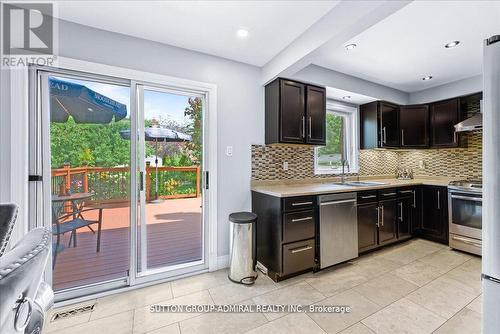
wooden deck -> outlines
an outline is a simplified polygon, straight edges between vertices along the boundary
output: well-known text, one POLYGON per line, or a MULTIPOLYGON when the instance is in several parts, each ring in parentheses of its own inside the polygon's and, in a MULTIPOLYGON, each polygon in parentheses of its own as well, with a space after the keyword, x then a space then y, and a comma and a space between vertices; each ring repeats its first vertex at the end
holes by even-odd
MULTIPOLYGON (((86 229, 80 229, 77 235, 77 248, 68 247, 69 235, 64 236, 61 243, 65 246, 64 250, 58 254, 53 274, 53 287, 55 291, 127 276, 129 265, 130 240, 129 239, 129 207, 104 208, 101 242, 101 251, 96 253, 97 235, 86 229)), ((202 258, 202 229, 201 198, 180 199, 168 200, 158 204, 147 203, 146 207, 147 223, 147 238, 148 242, 147 255, 149 268, 159 267, 194 261, 202 258)), ((85 218, 93 219, 92 214, 88 213, 85 218)))

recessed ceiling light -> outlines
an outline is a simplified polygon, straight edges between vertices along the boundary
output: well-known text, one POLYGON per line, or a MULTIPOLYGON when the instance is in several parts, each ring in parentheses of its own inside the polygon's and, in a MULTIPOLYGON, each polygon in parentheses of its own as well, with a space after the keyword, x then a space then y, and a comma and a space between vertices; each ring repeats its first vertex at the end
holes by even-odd
POLYGON ((459 41, 453 41, 451 42, 450 42, 446 44, 445 43, 445 48, 452 48, 456 46, 461 42, 459 41))
POLYGON ((249 31, 245 29, 241 28, 239 29, 238 29, 236 33, 239 38, 244 38, 248 37, 249 33, 249 31))
POLYGON ((352 50, 356 48, 358 46, 355 44, 349 44, 345 46, 346 50, 352 50))
POLYGON ((423 77, 422 80, 427 81, 432 79, 433 77, 430 75, 423 77))
POLYGON ((342 99, 349 99, 352 97, 348 95, 345 96, 343 96, 342 99))

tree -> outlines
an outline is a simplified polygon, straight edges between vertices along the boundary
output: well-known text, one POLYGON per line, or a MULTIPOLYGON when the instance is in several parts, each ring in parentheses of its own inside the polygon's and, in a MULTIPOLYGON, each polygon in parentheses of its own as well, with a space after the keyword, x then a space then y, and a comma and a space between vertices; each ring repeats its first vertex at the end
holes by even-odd
POLYGON ((326 135, 327 139, 326 141, 326 145, 319 148, 319 154, 322 155, 343 154, 343 137, 344 117, 328 113, 326 117, 326 135))
POLYGON ((66 123, 51 123, 50 129, 51 139, 51 163, 53 168, 61 167, 64 163, 68 163, 72 166, 81 166, 85 164, 92 166, 110 167, 130 164, 130 140, 123 139, 120 135, 120 130, 130 129, 130 120, 125 119, 107 124, 78 124, 70 117, 66 123))
POLYGON ((203 102, 201 98, 189 98, 188 101, 189 106, 185 108, 184 115, 189 117, 192 120, 187 129, 187 133, 192 136, 192 142, 187 143, 186 147, 190 156, 191 161, 195 164, 201 164, 202 154, 202 140, 203 136, 202 129, 202 102, 203 102))

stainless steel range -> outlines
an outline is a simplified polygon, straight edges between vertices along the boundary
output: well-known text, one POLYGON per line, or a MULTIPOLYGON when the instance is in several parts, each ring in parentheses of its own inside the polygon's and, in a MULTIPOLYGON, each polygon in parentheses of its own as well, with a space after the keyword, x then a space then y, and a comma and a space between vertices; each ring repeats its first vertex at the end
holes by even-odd
POLYGON ((448 184, 449 226, 449 247, 479 255, 481 255, 482 243, 482 180, 464 180, 460 181, 453 181, 448 184))

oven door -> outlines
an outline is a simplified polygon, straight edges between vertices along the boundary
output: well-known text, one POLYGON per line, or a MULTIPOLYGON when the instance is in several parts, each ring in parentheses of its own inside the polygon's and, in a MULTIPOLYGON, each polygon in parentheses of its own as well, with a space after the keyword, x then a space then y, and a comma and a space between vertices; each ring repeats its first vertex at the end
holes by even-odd
POLYGON ((451 233, 469 237, 481 240, 482 238, 481 232, 482 228, 482 194, 472 193, 468 193, 449 191, 449 219, 450 223, 449 228, 451 233))

